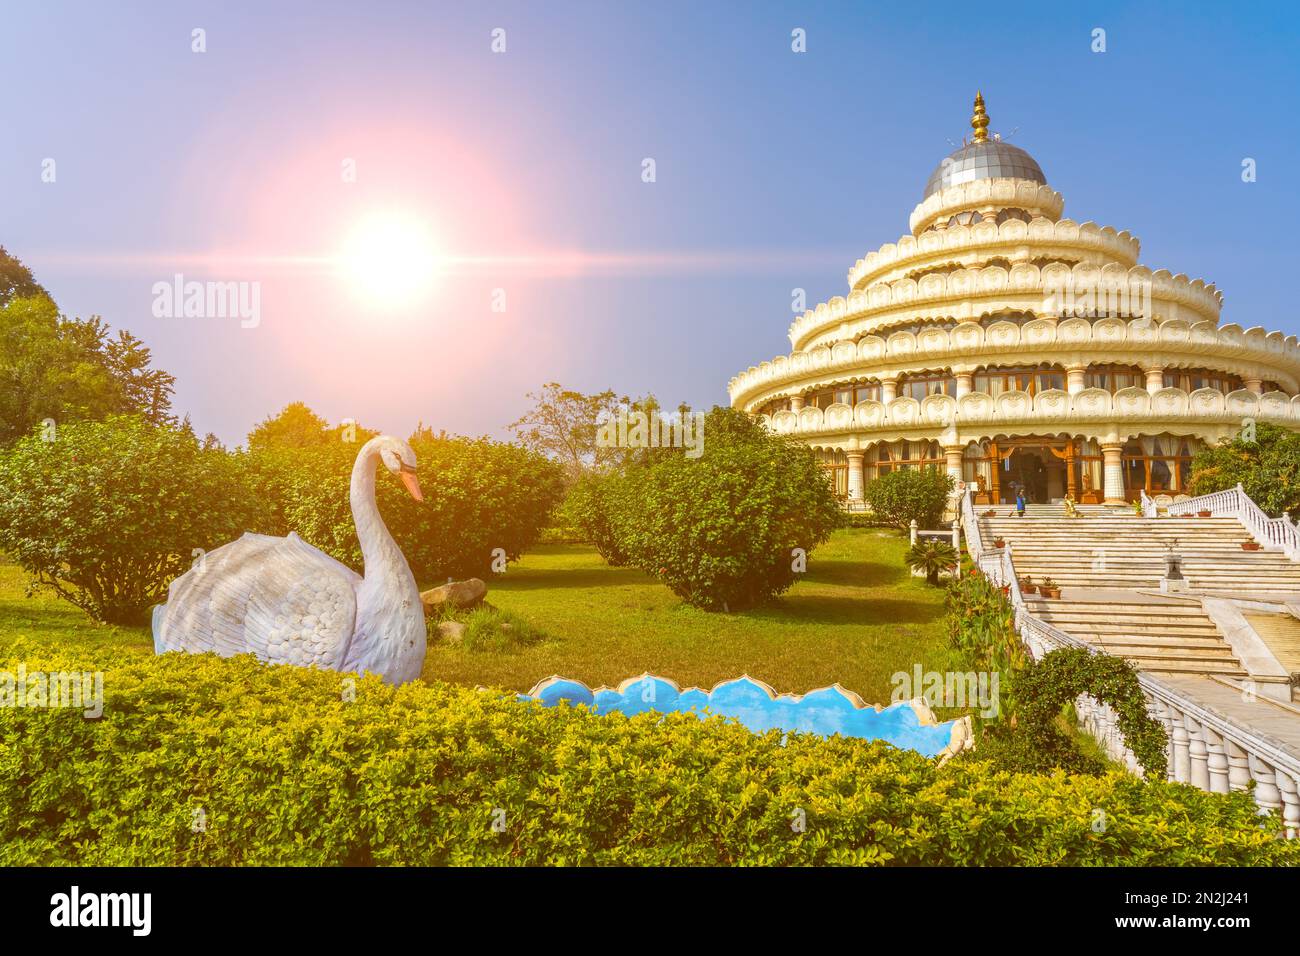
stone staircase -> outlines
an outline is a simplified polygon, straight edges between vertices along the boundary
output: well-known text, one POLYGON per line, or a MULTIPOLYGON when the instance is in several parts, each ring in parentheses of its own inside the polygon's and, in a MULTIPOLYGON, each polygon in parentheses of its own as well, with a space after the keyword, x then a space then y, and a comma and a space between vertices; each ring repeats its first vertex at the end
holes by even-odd
POLYGON ((1180 674, 1213 674, 1241 680, 1249 676, 1223 635, 1198 600, 1178 600, 1135 593, 1075 588, 1063 591, 1061 600, 1026 596, 1029 611, 1038 618, 1153 673, 1180 674))
POLYGON ((1173 548, 1183 557, 1182 572, 1192 590, 1230 594, 1244 591, 1300 594, 1300 565, 1277 552, 1242 550, 1241 543, 1252 540, 1238 519, 1227 517, 1180 517, 1142 518, 1120 509, 1084 508, 1084 518, 1065 518, 1060 506, 1030 506, 1025 517, 1006 517, 1010 509, 1000 505, 994 517, 980 517, 981 537, 988 548, 1001 536, 1011 545, 1017 573, 1039 581, 1049 576, 1061 587, 1157 589, 1165 569, 1164 555, 1173 548))

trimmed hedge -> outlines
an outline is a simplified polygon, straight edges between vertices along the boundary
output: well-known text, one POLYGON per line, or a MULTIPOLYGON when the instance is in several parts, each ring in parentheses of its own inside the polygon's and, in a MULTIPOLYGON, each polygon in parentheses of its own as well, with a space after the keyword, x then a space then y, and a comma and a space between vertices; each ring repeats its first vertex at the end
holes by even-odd
MULTIPOLYGON (((82 865, 369 864, 1300 864, 1300 842, 1278 840, 1279 819, 1258 817, 1249 794, 1211 795, 1189 787, 1114 773, 1096 778, 999 773, 977 760, 945 765, 882 743, 773 732, 756 736, 738 725, 686 715, 598 716, 441 684, 389 688, 373 677, 356 680, 355 701, 345 701, 346 675, 233 659, 172 654, 159 658, 120 656, 106 669, 104 716, 88 721, 77 711, 0 707, 0 864, 82 865), (1094 832, 1095 810, 1104 810, 1106 826, 1094 832), (805 832, 791 825, 803 812, 805 832)), ((87 663, 68 655, 28 657, 28 671, 84 670, 87 663)))

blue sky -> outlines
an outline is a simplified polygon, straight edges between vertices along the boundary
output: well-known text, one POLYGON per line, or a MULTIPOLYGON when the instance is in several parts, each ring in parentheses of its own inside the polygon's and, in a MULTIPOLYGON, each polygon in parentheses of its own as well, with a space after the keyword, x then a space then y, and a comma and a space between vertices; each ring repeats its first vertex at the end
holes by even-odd
POLYGON ((994 128, 1033 154, 1066 201, 1066 216, 1130 230, 1142 239, 1144 264, 1214 281, 1225 293, 1224 321, 1300 333, 1291 277, 1297 272, 1300 30, 1287 6, 1201 8, 1186 4, 553 3, 30 4, 5 11, 0 56, 9 101, 0 160, 0 242, 30 265, 68 314, 96 314, 143 337, 179 382, 175 407, 231 443, 290 400, 303 399, 324 414, 406 434, 419 420, 459 433, 500 435, 545 380, 708 406, 726 402, 725 384, 733 373, 788 350, 791 289, 806 288, 809 304, 846 292, 845 271, 861 255, 902 235, 930 171, 966 132, 973 92, 983 89, 994 128), (440 277, 429 300, 407 314, 375 313, 329 275, 266 265, 277 256, 323 256, 338 245, 349 222, 380 206, 426 217, 445 248, 491 260, 476 272, 440 277), (180 261, 188 277, 261 281, 263 323, 251 331, 230 320, 154 318, 151 285, 172 277, 180 261), (539 275, 497 258, 523 250, 626 257, 633 264, 539 275), (340 183, 339 158, 356 158, 357 183, 340 183), (214 268, 203 259, 235 248, 246 258, 214 268), (1257 160, 1258 182, 1241 182, 1242 158, 1257 160), (790 32, 806 29, 808 52, 792 53, 790 32), (190 52, 193 28, 206 30, 207 53, 190 52), (506 29, 506 53, 491 53, 491 30, 506 29), (642 158, 655 158, 657 182, 641 182, 642 158), (492 289, 508 291, 506 312, 490 311, 492 289), (1091 52, 1091 31, 1106 29, 1107 52, 1091 52), (41 182, 44 159, 57 160, 57 181, 41 182))

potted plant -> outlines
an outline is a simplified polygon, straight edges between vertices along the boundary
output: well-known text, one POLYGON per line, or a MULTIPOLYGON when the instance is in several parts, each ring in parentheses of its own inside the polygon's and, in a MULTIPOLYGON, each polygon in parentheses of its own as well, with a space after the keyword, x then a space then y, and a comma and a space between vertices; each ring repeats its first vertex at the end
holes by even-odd
POLYGON ((954 570, 960 558, 957 552, 950 543, 932 539, 922 539, 910 548, 905 557, 905 561, 914 572, 924 573, 929 584, 938 585, 941 572, 954 570))
POLYGON ((1212 517, 1212 511, 1207 509, 1203 509, 1198 511, 1198 516, 1202 518, 1207 518, 1212 517))
POLYGON ((1261 546, 1259 542, 1251 540, 1241 542, 1241 546, 1244 551, 1257 551, 1261 550, 1261 546))
POLYGON ((1000 536, 994 538, 994 547, 1000 549, 1005 546, 1005 539, 1000 536))
POLYGON ((991 509, 984 512, 983 515, 984 518, 991 518, 996 517, 996 509, 991 509))
POLYGON ((1039 587, 1039 592, 1048 598, 1052 598, 1059 599, 1061 592, 1060 588, 1051 577, 1045 577, 1039 587))
POLYGON ((1033 583, 1032 576, 1025 576, 1020 583, 1020 589, 1023 594, 1034 594, 1037 592, 1037 588, 1033 583))

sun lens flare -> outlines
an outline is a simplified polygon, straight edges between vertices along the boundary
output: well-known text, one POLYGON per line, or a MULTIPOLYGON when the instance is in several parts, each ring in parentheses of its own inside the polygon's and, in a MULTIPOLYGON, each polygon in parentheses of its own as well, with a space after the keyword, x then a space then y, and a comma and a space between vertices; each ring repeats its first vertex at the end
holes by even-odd
POLYGON ((341 270, 360 299, 372 304, 393 307, 414 305, 426 296, 439 270, 440 258, 438 249, 431 232, 424 222, 410 215, 385 213, 372 216, 360 223, 345 241, 340 258, 341 270))

